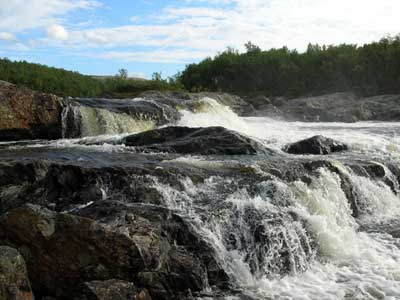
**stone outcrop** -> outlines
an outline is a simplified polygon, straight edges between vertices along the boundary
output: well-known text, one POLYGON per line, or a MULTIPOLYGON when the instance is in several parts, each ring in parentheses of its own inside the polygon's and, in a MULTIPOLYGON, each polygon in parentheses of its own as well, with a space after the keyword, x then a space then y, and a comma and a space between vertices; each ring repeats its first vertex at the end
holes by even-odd
MULTIPOLYGON (((352 93, 334 93, 325 95, 304 97, 292 99, 286 99, 281 97, 271 98, 271 105, 265 101, 266 104, 255 105, 256 111, 256 115, 273 117, 291 121, 320 122, 345 122, 368 121, 400 121, 400 95, 383 95, 368 97, 364 97, 358 96, 352 93)), ((255 99, 245 99, 250 103, 261 103, 257 99, 262 99, 262 97, 254 97, 255 99)))
POLYGON ((32 293, 30 284, 24 259, 19 252, 15 249, 5 246, 0 246, 0 300, 34 300, 34 297, 32 293))
POLYGON ((323 155, 330 154, 335 152, 339 152, 343 151, 348 150, 348 146, 346 144, 336 141, 332 139, 318 135, 313 137, 293 143, 285 147, 284 151, 285 151, 291 154, 304 154, 323 155))
POLYGON ((153 300, 146 289, 138 289, 132 282, 128 282, 114 279, 115 280, 99 281, 93 281, 85 283, 80 295, 74 298, 73 300, 153 300))
POLYGON ((62 134, 61 117, 62 105, 62 101, 59 97, 52 95, 33 91, 27 88, 21 87, 0 81, 0 141, 10 140, 33 139, 56 139, 61 138, 62 134))
MULTIPOLYGON (((148 294, 155 299, 178 299, 188 291, 200 291, 208 284, 221 284, 226 280, 226 276, 215 260, 210 246, 197 236, 191 227, 180 217, 167 209, 140 204, 129 205, 118 202, 101 201, 79 211, 76 215, 56 213, 38 206, 28 204, 7 213, 0 217, 0 240, 19 249, 25 257, 30 274, 36 274, 30 279, 36 295, 54 297, 58 299, 73 299, 89 289, 95 294, 106 288, 106 284, 93 283, 93 281, 108 281, 116 278, 129 282, 133 281, 142 288, 136 291, 136 295, 142 295, 146 300, 148 294)), ((110 286, 108 293, 131 293, 134 285, 114 283, 114 287, 110 286)))
POLYGON ((185 127, 166 127, 129 136, 120 141, 127 146, 133 146, 143 150, 173 153, 207 155, 252 155, 264 153, 272 154, 273 152, 267 149, 259 143, 251 139, 236 132, 220 127, 193 128, 185 127))

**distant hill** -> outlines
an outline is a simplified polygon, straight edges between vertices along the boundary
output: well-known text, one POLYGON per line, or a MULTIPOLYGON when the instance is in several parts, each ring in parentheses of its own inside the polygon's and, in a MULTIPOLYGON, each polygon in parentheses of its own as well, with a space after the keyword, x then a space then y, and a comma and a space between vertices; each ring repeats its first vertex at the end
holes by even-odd
MULTIPOLYGON (((99 80, 103 80, 114 79, 115 77, 115 75, 89 75, 93 78, 99 80)), ((130 80, 141 81, 149 81, 149 80, 144 78, 138 77, 129 77, 126 79, 130 80)))
POLYGON ((34 90, 50 93, 60 96, 83 97, 104 97, 127 98, 133 97, 144 91, 151 90, 173 90, 179 88, 176 84, 167 82, 166 80, 148 80, 141 78, 122 78, 114 76, 92 76, 66 70, 28 62, 24 61, 12 61, 5 58, 0 60, 0 79, 11 83, 28 87, 34 90))

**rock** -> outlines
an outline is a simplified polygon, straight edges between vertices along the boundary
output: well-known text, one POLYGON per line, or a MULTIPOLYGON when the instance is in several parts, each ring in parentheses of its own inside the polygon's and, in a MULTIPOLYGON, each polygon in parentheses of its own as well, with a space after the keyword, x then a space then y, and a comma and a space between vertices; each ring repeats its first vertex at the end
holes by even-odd
POLYGON ((252 97, 252 96, 243 97, 246 102, 251 104, 256 110, 260 110, 260 108, 269 105, 271 105, 271 99, 265 96, 260 95, 252 97))
POLYGON ((140 204, 126 204, 110 201, 100 201, 81 210, 75 215, 56 213, 35 205, 28 204, 7 213, 0 217, 0 241, 18 248, 25 257, 30 274, 35 274, 32 278, 32 286, 38 295, 55 297, 57 299, 72 299, 87 289, 87 282, 96 281, 107 281, 117 278, 128 282, 135 281, 157 299, 178 299, 178 295, 186 290, 199 291, 205 288, 207 284, 222 285, 226 283, 227 277, 216 261, 211 247, 197 236, 190 225, 169 210, 159 207, 140 204))
POLYGON ((60 299, 69 299, 79 291, 84 282, 95 280, 106 280, 114 278, 130 278, 145 268, 144 262, 135 243, 126 235, 116 232, 89 219, 65 214, 58 214, 34 205, 27 204, 0 217, 0 240, 19 249, 26 261, 31 280, 33 290, 39 295, 50 296, 60 299))
POLYGON ((34 298, 31 289, 26 267, 25 262, 22 256, 15 249, 5 246, 0 246, 0 300, 33 300, 34 298))
POLYGON ((348 150, 348 146, 345 144, 339 142, 332 139, 323 137, 323 136, 318 135, 289 145, 284 149, 287 153, 294 154, 305 154, 324 155, 329 154, 334 152, 338 152, 348 150))
POLYGON ((27 88, 22 87, 2 82, 0 82, 0 141, 28 139, 57 139, 62 137, 61 113, 62 109, 62 99, 53 95, 33 91, 27 88))
POLYGON ((150 205, 136 204, 125 204, 113 201, 101 201, 87 207, 78 212, 79 215, 96 220, 102 224, 115 228, 128 234, 135 242, 147 267, 137 275, 137 284, 148 289, 151 295, 158 299, 170 299, 188 290, 195 291, 200 291, 205 288, 207 284, 219 286, 227 285, 227 277, 218 261, 216 261, 214 251, 211 246, 201 239, 194 230, 192 226, 179 216, 164 208, 150 205))
POLYGON ((112 279, 114 280, 102 281, 94 281, 88 282, 84 284, 87 289, 82 291, 82 295, 74 297, 74 300, 151 300, 151 297, 146 289, 138 289, 133 283, 119 280, 112 279))
POLYGON ((267 149, 257 142, 236 132, 220 127, 195 128, 183 127, 167 127, 159 129, 129 136, 123 139, 122 143, 128 146, 138 147, 138 149, 150 151, 187 154, 208 155, 254 155, 258 153, 267 153, 272 154, 272 151, 267 149))
POLYGON ((257 107, 257 115, 272 116, 282 117, 287 120, 295 121, 316 122, 352 122, 373 120, 386 121, 396 121, 400 120, 400 108, 399 103, 400 95, 382 95, 370 97, 362 97, 358 96, 353 93, 334 93, 316 96, 308 96, 292 99, 286 99, 282 97, 278 98, 273 98, 271 101, 274 106, 257 107))

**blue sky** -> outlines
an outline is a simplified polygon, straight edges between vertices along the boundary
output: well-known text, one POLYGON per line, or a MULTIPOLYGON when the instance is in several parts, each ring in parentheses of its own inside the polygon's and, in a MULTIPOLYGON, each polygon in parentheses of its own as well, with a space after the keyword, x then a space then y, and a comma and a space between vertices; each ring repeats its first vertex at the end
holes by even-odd
POLYGON ((110 75, 116 74, 119 68, 126 68, 131 76, 150 77, 152 73, 161 71, 164 77, 170 76, 183 69, 186 64, 198 61, 208 56, 212 56, 230 46, 243 51, 243 45, 249 40, 265 49, 285 46, 303 51, 309 42, 323 44, 335 44, 344 43, 361 44, 378 39, 388 34, 394 35, 400 32, 400 0, 196 0, 38 0, 0 0, 0 56, 16 60, 25 60, 77 71, 87 74, 110 75))

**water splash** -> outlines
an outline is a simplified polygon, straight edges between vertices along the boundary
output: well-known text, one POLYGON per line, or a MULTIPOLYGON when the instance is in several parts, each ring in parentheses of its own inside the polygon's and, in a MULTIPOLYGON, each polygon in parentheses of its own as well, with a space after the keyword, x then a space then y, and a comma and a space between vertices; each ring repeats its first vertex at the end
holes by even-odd
MULTIPOLYGON (((215 249, 221 263, 234 284, 246 294, 257 299, 400 299, 400 254, 398 241, 386 234, 360 232, 358 220, 354 218, 347 198, 341 187, 340 176, 321 167, 308 184, 298 180, 290 183, 275 179, 249 185, 232 178, 212 177, 200 184, 195 184, 188 178, 183 179, 180 190, 154 180, 155 185, 168 199, 165 205, 190 216, 198 231, 215 249)), ((370 217, 375 220, 387 220, 388 212, 392 211, 391 218, 398 218, 398 198, 389 187, 371 179, 349 173, 353 179, 352 184, 374 209, 364 211, 364 218, 370 217)), ((189 164, 189 158, 182 163, 189 164)))

